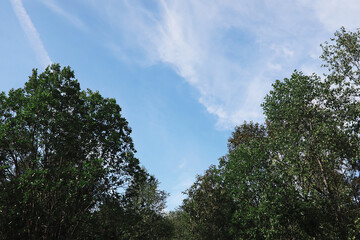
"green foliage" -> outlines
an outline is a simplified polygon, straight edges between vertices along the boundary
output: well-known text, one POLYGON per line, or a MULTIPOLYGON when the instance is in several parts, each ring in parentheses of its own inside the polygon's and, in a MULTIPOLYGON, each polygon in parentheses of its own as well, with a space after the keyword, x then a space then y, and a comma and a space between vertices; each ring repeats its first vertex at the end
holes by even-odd
POLYGON ((330 72, 322 79, 314 74, 309 77, 298 71, 282 81, 277 80, 262 104, 265 116, 265 125, 246 123, 236 127, 228 143, 229 153, 220 159, 218 167, 210 167, 204 176, 198 177, 196 182, 187 192, 188 196, 182 207, 183 224, 192 230, 193 235, 197 239, 355 239, 359 236, 360 198, 359 178, 360 114, 360 32, 347 32, 343 27, 329 43, 324 43, 322 58, 330 72), (221 233, 222 238, 218 235, 212 234, 212 228, 221 233))
POLYGON ((164 191, 157 190, 159 183, 152 175, 147 175, 146 178, 138 179, 128 188, 123 200, 123 208, 130 217, 128 218, 128 239, 152 239, 156 240, 167 239, 172 235, 173 231, 171 223, 165 216, 165 202, 167 195, 164 191))
MULTIPOLYGON (((170 225, 158 225, 165 218, 159 213, 164 206, 166 194, 157 190, 158 184, 155 178, 149 177, 146 172, 139 167, 139 162, 134 156, 135 151, 126 119, 121 116, 121 109, 114 99, 104 98, 98 93, 90 90, 81 91, 78 81, 74 79, 74 74, 70 67, 61 68, 58 64, 50 65, 41 75, 35 69, 24 88, 10 90, 8 94, 0 93, 0 238, 5 239, 133 239, 134 233, 129 233, 128 221, 136 222, 135 218, 140 216, 152 233, 170 225), (123 189, 134 189, 138 186, 129 200, 123 189), (141 205, 134 207, 140 198, 141 205), (153 211, 149 214, 140 211, 153 211), (126 207, 121 203, 128 201, 126 207)), ((135 231, 146 231, 140 226, 135 231)), ((144 239, 153 239, 147 235, 144 239)))
POLYGON ((139 166, 139 162, 134 156, 134 149, 127 121, 120 114, 121 110, 114 99, 103 98, 98 92, 82 91, 70 67, 61 69, 59 65, 52 65, 39 75, 35 69, 23 88, 0 93, 0 239, 271 239, 355 239, 359 238, 360 200, 360 134, 360 31, 348 32, 342 27, 331 41, 324 44, 322 57, 330 71, 323 79, 316 75, 307 76, 297 71, 282 81, 277 80, 262 104, 265 116, 265 124, 247 123, 237 126, 228 141, 228 153, 219 160, 219 166, 212 166, 186 191, 187 197, 179 209, 168 214, 164 213, 166 193, 158 189, 159 182, 139 166))
POLYGON ((240 145, 248 145, 252 142, 257 140, 262 141, 264 140, 267 134, 266 131, 266 127, 257 123, 254 124, 253 122, 248 123, 244 122, 244 124, 235 127, 235 129, 231 136, 228 140, 228 146, 229 152, 232 152, 237 150, 240 145))
POLYGON ((231 220, 232 210, 232 201, 228 197, 219 178, 219 171, 215 166, 211 166, 205 173, 203 176, 198 176, 196 181, 187 191, 188 199, 185 199, 182 208, 188 215, 192 224, 189 225, 191 233, 198 239, 229 239, 229 223, 231 220))
POLYGON ((196 234, 192 231, 192 224, 190 217, 187 212, 186 212, 180 208, 170 212, 167 216, 167 218, 172 225, 173 227, 173 234, 171 238, 169 239, 178 240, 185 240, 183 239, 190 240, 196 240, 198 239, 196 234))
POLYGON ((87 236, 82 236, 83 239, 156 239, 169 239, 173 232, 173 228, 171 222, 165 217, 164 212, 166 194, 162 191, 158 191, 158 181, 153 177, 144 172, 140 180, 135 180, 127 190, 125 195, 122 196, 122 200, 108 198, 94 213, 89 222, 89 228, 85 231, 87 236))
POLYGON ((275 159, 282 172, 286 172, 289 177, 287 181, 294 186, 303 206, 316 206, 318 217, 314 223, 317 227, 316 236, 324 238, 346 239, 348 235, 347 225, 351 223, 351 213, 354 207, 350 194, 351 186, 346 183, 349 155, 344 155, 348 152, 349 146, 348 136, 341 128, 342 123, 338 121, 331 110, 325 106, 324 101, 328 92, 325 84, 316 76, 305 76, 301 73, 295 72, 290 79, 286 79, 282 82, 278 81, 273 85, 274 90, 266 97, 263 105, 268 124, 269 134, 275 159))

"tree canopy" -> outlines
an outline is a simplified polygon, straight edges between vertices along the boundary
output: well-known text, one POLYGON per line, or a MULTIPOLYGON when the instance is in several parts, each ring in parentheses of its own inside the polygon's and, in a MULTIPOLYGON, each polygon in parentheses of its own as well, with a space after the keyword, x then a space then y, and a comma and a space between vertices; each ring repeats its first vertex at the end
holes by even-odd
POLYGON ((216 231, 209 239, 359 239, 359 224, 360 214, 359 201, 360 193, 359 188, 360 104, 359 100, 360 72, 360 31, 348 32, 342 27, 329 42, 322 44, 323 52, 321 57, 329 71, 323 78, 314 74, 309 76, 295 70, 290 78, 275 81, 270 92, 266 96, 262 105, 265 117, 265 124, 259 124, 250 122, 237 126, 228 141, 228 154, 219 159, 219 165, 210 167, 203 176, 199 176, 194 184, 187 192, 188 196, 177 214, 188 225, 190 229, 209 234, 216 231), (222 201, 212 197, 215 193, 220 194, 222 201), (217 221, 221 215, 223 220, 217 221))
POLYGON ((166 192, 159 190, 159 181, 143 168, 136 157, 130 129, 126 120, 121 114, 121 109, 114 99, 102 97, 98 92, 82 90, 70 67, 61 68, 59 64, 53 64, 40 74, 35 69, 24 87, 0 93, 0 239, 218 239, 359 239, 360 235, 360 79, 360 31, 348 32, 342 27, 330 41, 322 44, 324 65, 329 71, 322 77, 315 74, 308 75, 296 70, 290 77, 275 81, 270 92, 265 97, 262 106, 265 117, 265 123, 245 122, 235 128, 228 142, 228 153, 219 159, 219 164, 210 166, 203 175, 198 175, 192 186, 185 191, 187 197, 179 208, 169 213, 165 213, 166 192))
MULTIPOLYGON (((165 195, 157 189, 157 181, 139 166, 139 161, 134 157, 135 149, 130 135, 131 131, 127 121, 121 114, 121 109, 114 99, 101 97, 100 92, 82 91, 70 67, 61 68, 59 64, 52 64, 41 74, 35 69, 23 88, 9 90, 8 94, 1 92, 0 97, 0 239, 83 239, 90 234, 89 239, 103 238, 106 234, 124 238, 124 228, 121 233, 115 227, 113 232, 101 230, 100 221, 107 222, 115 215, 105 214, 105 210, 113 206, 120 207, 116 214, 125 213, 117 216, 124 219, 131 209, 120 203, 127 201, 128 192, 136 186, 146 189, 147 193, 133 191, 133 198, 143 198, 141 202, 155 207, 144 206, 162 219, 161 211, 164 207, 165 195)), ((116 225, 121 225, 121 221, 110 220, 116 225)))

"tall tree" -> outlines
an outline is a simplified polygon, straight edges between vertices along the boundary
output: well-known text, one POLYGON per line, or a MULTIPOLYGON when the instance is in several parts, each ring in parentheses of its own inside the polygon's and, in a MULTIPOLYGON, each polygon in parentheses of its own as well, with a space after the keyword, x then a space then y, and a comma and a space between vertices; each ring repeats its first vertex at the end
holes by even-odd
POLYGON ((326 42, 322 45, 323 51, 321 57, 325 62, 324 66, 328 68, 329 72, 326 76, 325 81, 328 90, 326 94, 327 98, 324 104, 326 108, 330 109, 332 113, 332 117, 337 121, 339 129, 347 135, 347 139, 343 141, 339 144, 339 148, 343 151, 343 157, 347 160, 346 171, 347 179, 352 185, 353 192, 352 195, 360 210, 360 181, 359 176, 360 162, 359 158, 360 154, 360 137, 359 133, 360 129, 360 52, 360 28, 355 32, 348 32, 343 28, 336 32, 330 43, 326 42))
POLYGON ((329 109, 324 106, 327 89, 325 84, 316 76, 305 76, 301 73, 295 71, 291 78, 283 81, 276 81, 273 85, 273 89, 267 96, 263 105, 269 131, 274 159, 283 172, 289 176, 288 180, 295 188, 305 205, 315 206, 321 210, 319 216, 323 215, 314 226, 318 226, 315 234, 323 238, 327 235, 343 239, 347 238, 347 231, 346 227, 349 223, 349 205, 351 201, 349 194, 350 187, 345 183, 345 176, 342 172, 347 161, 343 156, 344 151, 342 147, 347 140, 347 135, 338 127, 338 123, 329 109))
POLYGON ((360 127, 359 121, 360 111, 359 95, 360 73, 360 31, 348 32, 342 27, 329 42, 322 45, 323 53, 321 57, 325 62, 324 66, 330 70, 323 80, 313 75, 308 77, 296 72, 289 81, 285 79, 283 83, 274 83, 274 91, 269 94, 264 103, 265 114, 268 120, 275 129, 274 134, 279 141, 278 147, 282 146, 282 151, 285 161, 290 161, 298 188, 302 190, 302 194, 315 203, 324 215, 319 223, 321 229, 325 230, 322 234, 328 233, 331 238, 342 239, 349 237, 359 218, 359 149, 360 137, 359 133, 360 127))
POLYGON ((125 118, 121 116, 121 109, 114 99, 104 98, 97 92, 87 91, 81 91, 79 83, 74 77, 74 72, 68 67, 62 68, 57 64, 53 64, 40 74, 35 69, 24 88, 10 90, 6 95, 3 91, 0 95, 0 231, 4 239, 74 239, 88 220, 91 212, 95 210, 109 198, 120 199, 120 188, 126 186, 137 174, 141 174, 138 160, 134 156, 134 149, 132 140, 130 136, 131 131, 125 118))
POLYGON ((264 110, 266 126, 245 123, 236 128, 228 142, 229 153, 220 159, 220 164, 211 175, 211 181, 207 180, 206 174, 198 179, 188 191, 188 196, 183 205, 185 213, 193 224, 192 229, 205 229, 200 236, 212 237, 207 224, 213 222, 215 218, 208 209, 219 207, 223 203, 211 198, 203 198, 221 186, 221 190, 233 209, 230 223, 222 223, 229 227, 230 237, 238 239, 359 239, 360 205, 359 151, 360 139, 360 31, 348 32, 343 28, 336 32, 330 43, 324 43, 322 58, 330 72, 322 79, 316 75, 307 76, 296 70, 290 77, 274 83, 262 106, 264 110))
POLYGON ((234 239, 292 239, 293 237, 306 239, 306 234, 304 235, 300 229, 301 218, 299 213, 301 207, 294 187, 286 181, 287 175, 282 172, 275 163, 270 145, 266 126, 249 122, 244 124, 237 126, 228 141, 229 153, 224 157, 220 159, 221 178, 228 196, 232 199, 235 210, 232 217, 231 233, 234 239))

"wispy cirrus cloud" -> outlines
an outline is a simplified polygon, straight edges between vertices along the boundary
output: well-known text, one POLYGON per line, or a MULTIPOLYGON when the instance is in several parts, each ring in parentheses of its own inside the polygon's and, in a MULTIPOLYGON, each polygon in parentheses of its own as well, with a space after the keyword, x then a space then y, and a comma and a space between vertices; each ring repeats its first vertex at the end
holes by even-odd
POLYGON ((53 0, 40 0, 40 2, 50 9, 52 11, 65 19, 73 25, 79 29, 83 30, 84 31, 88 29, 84 22, 79 18, 75 15, 69 13, 62 8, 53 0))
MULTIPOLYGON (((194 88, 199 92, 199 101, 208 112, 217 116, 219 128, 231 129, 235 125, 247 120, 262 121, 263 117, 260 105, 265 95, 269 90, 274 80, 288 77, 295 68, 305 71, 317 71, 319 63, 318 57, 321 52, 319 44, 330 38, 335 25, 330 17, 341 1, 332 0, 328 5, 326 0, 313 2, 308 0, 287 1, 279 0, 270 1, 198 0, 194 1, 190 0, 151 1, 147 6, 141 1, 124 1, 112 1, 108 4, 92 2, 100 15, 112 28, 118 30, 118 35, 114 34, 111 39, 113 48, 127 60, 133 56, 134 50, 138 52, 135 58, 148 59, 150 64, 156 62, 161 62, 169 65, 194 88)), ((350 24, 349 18, 358 21, 357 15, 348 18, 345 13, 335 15, 336 22, 343 25, 350 24)), ((346 9, 355 8, 360 5, 353 0, 346 9)))
POLYGON ((26 34, 33 48, 40 63, 43 67, 45 67, 50 64, 51 64, 51 60, 42 42, 39 34, 37 30, 33 24, 30 18, 25 9, 21 0, 11 0, 11 3, 15 13, 19 21, 22 28, 26 34))

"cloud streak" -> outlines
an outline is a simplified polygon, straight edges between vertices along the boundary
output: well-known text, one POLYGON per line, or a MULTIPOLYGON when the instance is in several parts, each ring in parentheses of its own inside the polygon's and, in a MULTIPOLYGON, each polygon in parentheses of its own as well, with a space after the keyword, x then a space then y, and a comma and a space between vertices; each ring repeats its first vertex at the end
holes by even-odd
POLYGON ((14 11, 19 21, 22 28, 26 34, 33 48, 40 63, 43 67, 45 67, 50 64, 51 64, 51 60, 42 42, 39 34, 32 22, 23 5, 21 0, 11 0, 11 3, 14 11))
MULTIPOLYGON (((349 7, 343 8, 345 12, 333 14, 343 2, 332 0, 329 5, 325 0, 315 2, 307 0, 288 1, 278 0, 271 1, 197 0, 184 0, 152 1, 153 4, 145 5, 140 1, 128 1, 124 0, 107 4, 91 2, 112 28, 118 29, 119 35, 113 35, 114 49, 123 56, 130 56, 132 52, 127 54, 128 49, 142 49, 143 53, 136 55, 141 59, 147 58, 150 63, 162 62, 170 66, 193 87, 199 92, 199 101, 207 111, 217 117, 217 127, 221 129, 229 129, 245 120, 263 121, 263 117, 260 105, 274 80, 289 77, 293 70, 317 71, 319 63, 318 57, 321 51, 319 45, 330 37, 336 27, 343 25, 356 25, 350 19, 359 19, 357 12, 350 9, 360 7, 359 3, 349 0, 349 7), (349 18, 347 13, 354 13, 349 18)), ((119 58, 129 60, 125 57, 119 58)))
POLYGON ((58 5, 57 5, 55 1, 51 0, 41 0, 42 5, 43 4, 55 13, 62 17, 79 29, 83 30, 83 31, 87 30, 87 26, 85 25, 83 21, 80 20, 77 16, 70 14, 69 13, 65 11, 58 5))
POLYGON ((152 58, 157 57, 159 61, 170 64, 181 77, 200 92, 199 101, 209 113, 216 115, 218 119, 217 127, 229 129, 245 120, 263 121, 260 105, 264 96, 269 89, 272 81, 279 77, 287 77, 289 64, 296 62, 295 54, 302 53, 298 46, 303 41, 302 47, 306 47, 307 42, 302 39, 297 40, 297 35, 309 30, 295 21, 304 21, 301 11, 290 3, 280 9, 276 4, 270 5, 265 1, 259 4, 244 1, 178 1, 162 1, 160 5, 162 10, 153 35, 150 36, 147 47, 148 53, 153 47, 157 50, 152 58), (291 31, 296 27, 299 33, 295 35, 291 31), (294 15, 285 20, 277 16, 288 16, 294 15), (261 25, 256 22, 260 21, 261 25))

